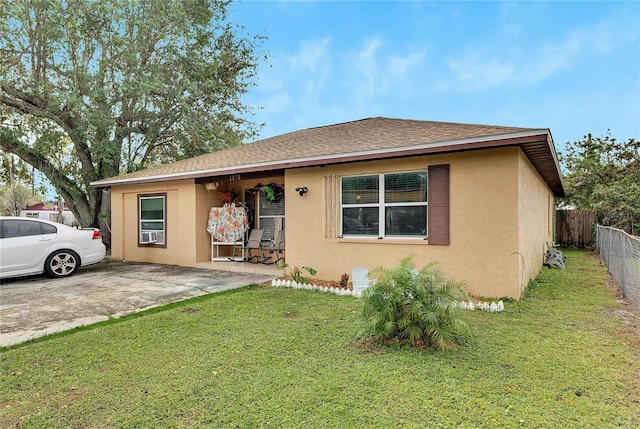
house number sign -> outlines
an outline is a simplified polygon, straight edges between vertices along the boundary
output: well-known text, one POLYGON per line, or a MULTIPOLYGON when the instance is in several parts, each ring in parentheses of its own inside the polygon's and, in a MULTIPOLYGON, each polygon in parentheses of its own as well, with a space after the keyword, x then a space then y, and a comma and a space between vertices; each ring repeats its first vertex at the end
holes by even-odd
POLYGON ((233 175, 229 175, 229 181, 237 181, 241 180, 241 175, 239 174, 235 174, 233 175))

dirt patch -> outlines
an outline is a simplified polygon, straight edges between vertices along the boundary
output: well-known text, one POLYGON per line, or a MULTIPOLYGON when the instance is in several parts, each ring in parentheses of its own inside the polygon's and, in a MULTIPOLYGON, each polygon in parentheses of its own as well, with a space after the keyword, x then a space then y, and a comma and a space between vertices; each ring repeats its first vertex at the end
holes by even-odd
POLYGON ((615 280, 609 276, 606 281, 606 286, 614 293, 618 308, 611 311, 625 326, 625 331, 629 331, 629 340, 635 344, 640 346, 640 310, 629 301, 622 296, 622 291, 615 280))

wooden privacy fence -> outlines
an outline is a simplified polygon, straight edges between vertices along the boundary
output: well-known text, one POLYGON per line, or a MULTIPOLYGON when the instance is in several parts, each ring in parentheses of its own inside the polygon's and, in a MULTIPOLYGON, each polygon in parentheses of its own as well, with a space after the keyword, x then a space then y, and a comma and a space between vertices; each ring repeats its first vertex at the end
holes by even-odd
POLYGON ((566 247, 573 246, 580 248, 591 247, 594 243, 594 237, 593 230, 595 218, 595 212, 588 210, 556 210, 556 244, 566 247))

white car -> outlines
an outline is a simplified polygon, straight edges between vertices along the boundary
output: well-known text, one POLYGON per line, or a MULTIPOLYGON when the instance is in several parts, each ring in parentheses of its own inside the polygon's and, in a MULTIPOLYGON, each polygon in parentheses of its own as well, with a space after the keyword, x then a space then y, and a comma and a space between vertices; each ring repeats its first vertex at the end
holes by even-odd
POLYGON ((57 223, 38 219, 17 217, 2 217, 0 219, 0 278, 5 278, 46 273, 53 277, 64 277, 72 275, 79 267, 97 263, 104 259, 106 252, 99 230, 91 228, 87 229, 78 229, 57 223))

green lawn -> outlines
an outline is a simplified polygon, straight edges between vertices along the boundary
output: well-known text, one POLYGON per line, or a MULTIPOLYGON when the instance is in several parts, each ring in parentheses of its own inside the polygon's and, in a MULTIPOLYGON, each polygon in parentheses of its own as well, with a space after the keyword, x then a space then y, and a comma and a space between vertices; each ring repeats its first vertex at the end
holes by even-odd
POLYGON ((640 427, 640 343, 615 316, 616 300, 603 284, 606 272, 588 252, 568 251, 568 270, 544 269, 521 302, 507 302, 504 313, 466 311, 462 314, 472 330, 458 349, 451 352, 418 351, 403 347, 375 349, 357 346, 354 341, 360 326, 359 300, 319 292, 255 286, 200 298, 28 343, 0 352, 0 427, 112 428, 159 427, 267 428, 464 427, 588 428, 617 427, 640 427))

